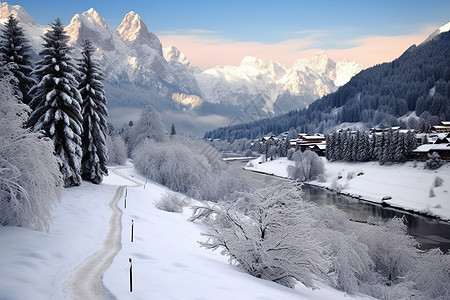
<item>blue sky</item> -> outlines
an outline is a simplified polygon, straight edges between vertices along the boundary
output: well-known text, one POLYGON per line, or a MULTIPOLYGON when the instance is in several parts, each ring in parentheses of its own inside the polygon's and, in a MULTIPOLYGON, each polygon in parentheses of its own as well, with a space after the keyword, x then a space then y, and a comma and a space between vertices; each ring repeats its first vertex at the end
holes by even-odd
POLYGON ((406 1, 402 0, 378 1, 301 1, 297 0, 255 1, 234 0, 184 1, 177 0, 161 1, 136 0, 112 1, 23 0, 7 2, 13 5, 22 5, 38 24, 46 25, 59 16, 65 24, 69 23, 74 14, 83 12, 92 7, 106 20, 111 30, 115 30, 125 15, 132 10, 139 14, 151 32, 157 33, 166 48, 172 43, 188 56, 193 63, 204 68, 220 64, 238 64, 241 58, 247 54, 259 57, 266 61, 271 60, 279 61, 289 66, 298 55, 309 56, 323 49, 335 60, 343 59, 356 60, 366 66, 394 59, 413 43, 419 43, 436 28, 450 20, 450 1, 406 1), (383 47, 392 49, 380 50, 379 43, 388 43, 383 47))

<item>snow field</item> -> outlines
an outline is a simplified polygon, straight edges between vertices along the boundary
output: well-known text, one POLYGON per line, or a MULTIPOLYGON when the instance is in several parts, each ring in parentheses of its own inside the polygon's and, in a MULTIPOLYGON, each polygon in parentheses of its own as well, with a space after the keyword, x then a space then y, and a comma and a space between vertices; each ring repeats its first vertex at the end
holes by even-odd
POLYGON ((299 284, 294 290, 274 283, 256 278, 240 271, 236 266, 229 265, 227 257, 215 252, 200 248, 197 241, 204 239, 201 234, 205 229, 202 225, 186 221, 191 215, 191 209, 185 208, 182 214, 170 213, 156 209, 153 203, 170 190, 160 185, 149 181, 135 173, 131 165, 125 168, 110 169, 109 174, 99 186, 84 181, 82 186, 65 189, 63 200, 53 209, 53 223, 48 233, 13 227, 0 227, 0 299, 61 299, 73 297, 64 293, 64 285, 77 266, 99 250, 108 231, 111 212, 109 204, 119 186, 127 185, 127 209, 123 208, 125 195, 118 201, 118 207, 123 210, 122 221, 121 249, 103 276, 103 285, 117 299, 294 299, 348 299, 352 297, 319 282, 315 284, 320 288, 313 291, 299 284), (129 293, 129 258, 132 258, 133 276, 133 292, 129 293), (134 242, 131 243, 131 220, 134 220, 134 242), (120 174, 131 180, 123 179, 120 174))

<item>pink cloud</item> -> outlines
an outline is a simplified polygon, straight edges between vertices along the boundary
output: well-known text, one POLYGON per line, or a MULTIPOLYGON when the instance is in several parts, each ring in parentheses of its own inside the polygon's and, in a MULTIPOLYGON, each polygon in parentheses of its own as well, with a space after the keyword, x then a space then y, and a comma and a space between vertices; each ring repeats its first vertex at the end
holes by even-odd
POLYGON ((325 50, 331 59, 338 61, 345 59, 357 62, 365 67, 369 67, 379 63, 391 61, 399 56, 413 44, 418 44, 425 40, 437 27, 428 25, 415 34, 392 36, 368 36, 342 42, 350 46, 339 49, 322 49, 314 46, 318 44, 320 37, 316 34, 300 39, 293 39, 274 44, 266 44, 258 42, 242 42, 226 39, 211 35, 182 34, 160 35, 159 37, 164 47, 174 45, 189 58, 192 64, 199 67, 203 70, 220 65, 238 65, 244 56, 254 56, 267 62, 276 61, 281 63, 288 67, 292 66, 298 58, 310 57, 320 51, 325 50))

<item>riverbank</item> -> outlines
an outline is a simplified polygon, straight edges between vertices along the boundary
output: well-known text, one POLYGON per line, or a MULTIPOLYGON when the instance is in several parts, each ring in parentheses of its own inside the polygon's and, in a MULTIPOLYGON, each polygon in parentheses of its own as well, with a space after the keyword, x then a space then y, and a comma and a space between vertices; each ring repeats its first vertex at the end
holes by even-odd
MULTIPOLYGON (((325 182, 320 182, 316 180, 308 182, 309 184, 338 192, 361 200, 397 208, 407 211, 438 218, 443 220, 450 221, 450 164, 447 164, 436 170, 424 169, 424 162, 410 162, 380 166, 378 162, 352 162, 336 161, 330 162, 323 158, 325 165, 325 182), (441 186, 435 186, 436 177, 442 178, 441 186)), ((262 163, 260 158, 250 161, 244 169, 287 178, 288 174, 287 168, 295 163, 284 158, 278 158, 272 161, 262 163)))

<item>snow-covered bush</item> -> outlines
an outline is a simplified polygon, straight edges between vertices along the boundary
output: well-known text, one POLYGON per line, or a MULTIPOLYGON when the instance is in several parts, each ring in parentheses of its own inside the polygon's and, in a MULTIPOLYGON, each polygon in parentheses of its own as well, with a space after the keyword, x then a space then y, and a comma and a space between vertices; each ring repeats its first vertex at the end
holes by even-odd
POLYGON ((450 253, 444 254, 438 249, 433 249, 425 253, 420 254, 418 258, 415 262, 413 270, 408 274, 407 279, 414 283, 414 291, 417 299, 450 299, 450 253))
POLYGON ((395 217, 386 221, 370 221, 374 226, 362 227, 358 232, 358 240, 368 246, 370 257, 374 264, 374 269, 379 277, 378 282, 384 284, 392 285, 401 282, 403 277, 407 275, 408 271, 413 268, 417 255, 415 248, 417 241, 407 234, 407 228, 403 219, 395 217))
POLYGON ((106 138, 106 145, 108 149, 108 164, 112 165, 116 164, 120 165, 124 165, 126 163, 127 157, 127 150, 126 145, 122 137, 120 136, 112 136, 107 135, 106 138))
POLYGON ((196 196, 196 190, 203 188, 203 184, 211 183, 211 178, 205 175, 205 170, 199 165, 190 149, 180 143, 170 145, 165 143, 158 143, 152 140, 148 139, 141 143, 133 152, 133 158, 135 166, 139 172, 150 179, 166 186, 175 191, 185 193, 191 196, 196 196))
POLYGON ((437 169, 443 165, 444 163, 444 161, 442 160, 437 152, 433 152, 432 154, 428 154, 428 159, 425 164, 425 167, 429 169, 437 169))
POLYGON ((205 223, 210 227, 206 235, 209 239, 200 243, 203 247, 214 250, 220 248, 223 255, 228 255, 231 263, 235 263, 242 269, 255 277, 273 281, 292 288, 297 282, 301 282, 307 286, 313 286, 312 279, 316 276, 322 276, 328 269, 328 263, 325 258, 324 252, 326 248, 317 239, 318 235, 311 214, 314 205, 303 200, 301 191, 298 186, 292 183, 282 185, 263 188, 250 192, 239 193, 236 201, 224 204, 222 208, 208 206, 202 207, 197 207, 191 220, 206 219, 205 223), (245 206, 245 214, 241 208, 245 206))
POLYGON ((430 198, 435 197, 435 194, 432 188, 430 188, 429 192, 429 196, 430 198))
POLYGON ((323 243, 327 245, 329 259, 332 264, 326 278, 337 288, 351 294, 358 293, 360 284, 370 280, 373 275, 373 263, 368 253, 368 246, 357 240, 357 236, 354 231, 357 229, 349 220, 346 214, 333 206, 327 207, 326 211, 323 208, 317 205, 313 211, 313 217, 315 221, 313 226, 319 229, 320 239, 323 243))
POLYGON ((441 177, 437 176, 436 176, 433 183, 433 187, 438 187, 442 185, 443 183, 443 179, 441 177))
POLYGON ((295 152, 295 149, 292 149, 292 148, 288 150, 287 153, 287 158, 288 160, 292 160, 292 157, 295 152))
POLYGON ((18 226, 41 230, 48 230, 50 224, 51 208, 61 197, 63 183, 57 160, 53 153, 54 149, 51 140, 37 133, 31 133, 22 127, 26 120, 26 106, 21 104, 14 98, 12 88, 4 81, 0 81, 0 88, 1 99, 0 104, 0 225, 18 226))
POLYGON ((324 163, 320 157, 316 153, 307 150, 303 152, 297 151, 293 154, 292 158, 295 162, 295 166, 288 166, 288 172, 290 179, 296 179, 302 181, 307 181, 312 180, 316 178, 325 171, 324 163))
POLYGON ((161 210, 163 210, 169 212, 182 213, 184 208, 187 204, 180 196, 174 193, 168 193, 164 195, 163 195, 159 201, 155 202, 155 207, 161 210))
POLYGON ((246 181, 230 173, 225 162, 223 162, 221 155, 215 148, 200 140, 196 140, 177 134, 175 138, 170 139, 165 142, 157 142, 148 138, 138 146, 133 153, 134 164, 137 170, 147 177, 170 188, 175 191, 180 192, 199 199, 212 201, 216 202, 228 194, 238 190, 242 190, 246 189, 246 181))

